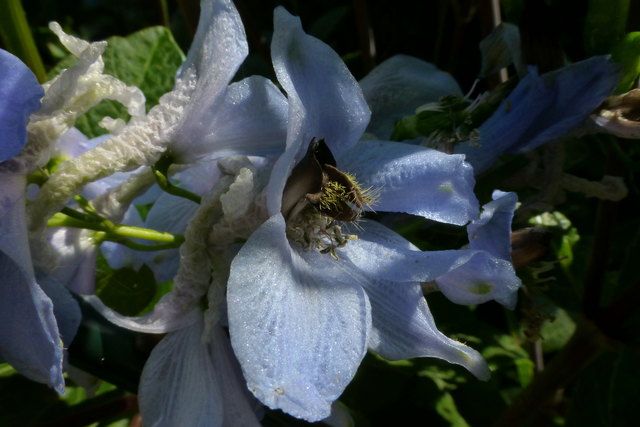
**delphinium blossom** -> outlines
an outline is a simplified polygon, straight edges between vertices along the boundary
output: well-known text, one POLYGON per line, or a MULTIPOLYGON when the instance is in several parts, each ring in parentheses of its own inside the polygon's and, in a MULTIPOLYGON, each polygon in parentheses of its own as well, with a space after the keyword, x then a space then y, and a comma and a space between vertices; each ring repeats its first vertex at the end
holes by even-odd
POLYGON ((492 257, 476 257, 456 268, 437 278, 433 283, 447 298, 455 303, 469 305, 478 304, 493 300, 510 309, 514 309, 517 301, 516 282, 512 281, 509 274, 504 274, 505 265, 510 265, 512 261, 510 240, 511 232, 511 225, 516 207, 517 197, 516 193, 509 193, 496 190, 492 194, 493 200, 483 206, 480 216, 469 223, 467 229, 470 249, 486 251, 492 257))
POLYGON ((516 87, 501 103, 496 112, 480 126, 475 137, 456 146, 454 152, 465 154, 478 174, 491 166, 498 157, 504 154, 520 153, 531 150, 543 144, 567 137, 588 119, 590 115, 616 87, 619 77, 616 65, 605 56, 596 56, 539 76, 535 67, 529 67, 528 74, 521 79, 516 87))
MULTIPOLYGON (((96 297, 87 299, 114 323, 132 330, 167 334, 153 350, 142 373, 138 395, 143 418, 148 425, 258 425, 255 408, 259 406, 248 391, 224 329, 224 293, 231 249, 236 238, 248 237, 262 216, 254 213, 258 172, 253 162, 242 156, 227 156, 242 153, 262 155, 284 150, 287 104, 280 92, 263 78, 252 77, 225 88, 247 51, 246 39, 239 15, 230 1, 204 1, 197 35, 181 74, 187 73, 191 62, 203 56, 216 65, 217 73, 210 73, 203 64, 198 78, 227 94, 202 100, 202 93, 196 90, 183 122, 171 134, 168 152, 178 163, 199 162, 181 173, 181 181, 188 187, 200 189, 200 204, 170 196, 159 197, 148 218, 164 217, 166 222, 183 228, 185 239, 179 250, 179 264, 173 274, 173 289, 159 301, 148 315, 137 317, 122 316, 106 307, 96 297), (189 180, 200 179, 197 185, 190 185, 189 180)), ((158 273, 166 275, 171 268, 158 273)))
POLYGON ((230 337, 250 390, 264 404, 312 422, 329 416, 331 406, 351 380, 368 348, 389 360, 431 356, 464 366, 479 378, 486 379, 490 372, 478 352, 438 332, 419 284, 436 279, 477 257, 499 261, 478 263, 481 269, 493 266, 496 271, 478 274, 478 283, 496 275, 506 279, 495 285, 506 288, 501 293, 514 294, 520 284, 509 261, 495 259, 489 252, 476 249, 424 252, 381 224, 360 218, 365 210, 404 212, 445 223, 462 225, 478 217, 478 203, 473 193, 473 171, 461 155, 449 155, 423 147, 387 141, 359 141, 371 117, 361 89, 337 54, 322 42, 304 33, 299 20, 280 8, 275 11, 272 57, 278 80, 288 95, 289 115, 286 152, 275 162, 266 191, 267 220, 246 241, 232 262, 227 292, 230 337))
MULTIPOLYGON (((66 202, 86 184, 117 172, 128 171, 146 165, 154 165, 163 154, 169 156, 174 163, 186 164, 234 154, 245 154, 249 155, 275 153, 281 150, 281 142, 284 129, 280 126, 283 109, 282 96, 274 85, 265 78, 254 76, 235 83, 229 84, 248 52, 245 33, 231 34, 227 30, 230 26, 241 25, 238 15, 231 12, 231 1, 213 0, 202 0, 200 23, 192 45, 176 77, 174 89, 161 97, 159 103, 142 116, 133 116, 127 124, 113 127, 113 136, 93 149, 62 164, 42 187, 30 216, 30 228, 35 232, 42 231, 47 218, 62 208, 66 202)), ((63 40, 75 54, 84 55, 84 51, 95 45, 69 36, 63 40)))
POLYGON ((4 50, 0 50, 0 130, 2 134, 0 141, 0 317, 4 325, 0 334, 0 361, 7 362, 28 378, 51 386, 59 393, 64 393, 63 362, 63 348, 70 343, 80 322, 79 308, 68 293, 54 280, 44 277, 36 278, 29 246, 26 219, 27 175, 38 167, 40 158, 39 147, 27 146, 27 125, 32 114, 39 110, 44 91, 34 76, 20 60, 4 50))

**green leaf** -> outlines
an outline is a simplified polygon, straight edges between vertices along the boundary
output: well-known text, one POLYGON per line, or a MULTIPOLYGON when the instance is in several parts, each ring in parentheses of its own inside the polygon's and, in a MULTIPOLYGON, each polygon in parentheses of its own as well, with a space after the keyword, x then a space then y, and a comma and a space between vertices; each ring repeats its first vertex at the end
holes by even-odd
POLYGON ((553 320, 545 320, 541 327, 542 344, 544 352, 551 352, 561 350, 571 337, 576 329, 576 324, 566 311, 558 307, 554 307, 551 313, 553 320))
POLYGON ((519 383, 522 388, 526 387, 531 381, 533 379, 535 368, 534 362, 527 358, 523 358, 515 360, 515 364, 519 383))
POLYGON ((147 98, 147 109, 157 104, 160 97, 173 88, 175 73, 184 60, 184 55, 174 39, 169 29, 158 26, 144 29, 125 37, 112 37, 108 39, 108 46, 103 55, 105 63, 105 72, 114 76, 126 83, 140 88, 147 98))
MULTIPOLYGON (((175 41, 171 33, 167 28, 158 26, 144 29, 125 37, 112 37, 107 39, 108 45, 103 55, 105 66, 104 72, 121 80, 127 84, 139 87, 145 95, 147 110, 157 104, 161 95, 173 89, 175 73, 184 60, 184 55, 175 41)), ((91 139, 107 132, 98 125, 99 121, 106 116, 128 120, 128 115, 125 108, 119 103, 109 100, 104 100, 90 110, 76 122, 76 127, 91 139)), ((75 57, 69 56, 62 61, 50 72, 49 77, 53 76, 72 65, 75 61, 75 57)))
POLYGON ((584 26, 584 37, 585 49, 588 55, 603 54, 610 53, 613 47, 623 36, 626 25, 630 1, 628 0, 590 0, 584 26))
POLYGON ((640 73, 640 32, 630 32, 622 40, 617 43, 613 49, 611 59, 614 62, 618 63, 621 67, 622 76, 618 86, 614 93, 623 93, 629 91, 640 73))
POLYGON ((100 277, 97 282, 96 293, 106 305, 124 315, 129 316, 135 316, 140 314, 153 301, 156 294, 156 284, 152 270, 144 264, 141 269, 137 271, 131 268, 124 268, 113 271, 100 277))
POLYGON ((447 421, 451 427, 468 427, 469 425, 458 411, 454 399, 450 393, 444 393, 441 397, 436 403, 436 411, 447 421))

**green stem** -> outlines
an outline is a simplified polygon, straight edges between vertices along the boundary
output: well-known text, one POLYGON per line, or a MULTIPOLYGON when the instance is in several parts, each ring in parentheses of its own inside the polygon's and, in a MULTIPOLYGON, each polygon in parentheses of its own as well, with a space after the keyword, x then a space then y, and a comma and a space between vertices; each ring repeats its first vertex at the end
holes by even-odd
POLYGON ((139 251, 151 252, 169 249, 174 249, 179 247, 179 243, 151 244, 141 244, 133 241, 129 239, 119 238, 110 238, 105 236, 100 240, 105 241, 111 241, 122 245, 134 250, 139 251))
POLYGON ((68 216, 79 220, 82 221, 93 223, 100 223, 101 221, 93 216, 82 212, 79 212, 73 209, 68 207, 64 207, 60 212, 68 216))
POLYGON ((153 167, 152 169, 157 183, 163 191, 176 196, 190 200, 198 204, 202 203, 200 196, 185 189, 173 185, 168 178, 168 172, 169 168, 173 163, 173 158, 168 155, 163 155, 153 167))
POLYGON ((170 19, 169 14, 168 5, 166 0, 159 0, 160 10, 161 8, 162 19, 163 25, 168 28, 170 27, 170 19))
POLYGON ((102 231, 103 227, 99 224, 92 221, 87 221, 81 217, 74 215, 68 215, 62 212, 59 212, 54 215, 48 220, 47 225, 49 227, 67 227, 89 229, 91 230, 102 231))
POLYGON ((66 209, 65 213, 61 212, 56 214, 50 218, 47 225, 50 227, 68 227, 94 230, 101 233, 95 236, 98 240, 102 241, 107 240, 121 243, 133 249, 151 251, 179 247, 185 239, 180 235, 139 227, 118 224, 114 224, 108 221, 97 222, 92 218, 88 220, 80 213, 68 215, 66 209), (162 243, 158 245, 146 245, 137 243, 129 240, 129 238, 135 238, 162 243))
POLYGON ((33 71, 37 78, 41 83, 46 81, 46 73, 41 58, 37 49, 20 0, 2 0, 0 3, 0 35, 7 49, 13 53, 18 57, 33 71))
POLYGON ((150 229, 139 227, 116 224, 107 231, 117 236, 123 237, 136 238, 164 243, 179 244, 185 239, 182 236, 150 229))

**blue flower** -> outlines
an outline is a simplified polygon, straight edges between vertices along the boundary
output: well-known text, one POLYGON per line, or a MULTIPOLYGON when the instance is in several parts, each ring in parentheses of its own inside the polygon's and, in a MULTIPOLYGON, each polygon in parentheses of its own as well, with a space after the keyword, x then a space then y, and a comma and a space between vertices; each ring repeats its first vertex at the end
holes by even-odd
POLYGON ((462 153, 467 156, 467 160, 474 168, 479 173, 489 168, 498 157, 504 154, 519 153, 533 149, 543 144, 564 138, 589 117, 592 113, 616 87, 619 77, 617 67, 609 61, 607 56, 596 56, 539 76, 534 66, 529 68, 529 72, 499 106, 498 110, 478 128, 480 139, 464 142, 456 146, 455 153, 462 153))
POLYGON ((137 318, 122 316, 107 308, 95 297, 86 297, 109 321, 126 328, 149 333, 168 333, 151 353, 142 373, 138 397, 145 424, 156 426, 191 425, 258 426, 257 409, 261 407, 249 392, 222 325, 224 318, 224 297, 218 297, 215 303, 209 294, 217 293, 224 294, 224 273, 213 268, 207 250, 210 229, 220 213, 216 208, 229 192, 233 173, 221 177, 210 172, 225 161, 217 158, 233 154, 263 154, 283 151, 286 101, 274 84, 261 77, 254 77, 229 85, 230 80, 247 54, 248 47, 239 14, 230 0, 202 0, 200 22, 193 44, 179 74, 179 79, 189 81, 194 74, 196 88, 175 128, 171 128, 169 150, 180 163, 198 163, 182 173, 180 178, 183 185, 204 196, 200 205, 184 200, 179 204, 174 196, 160 196, 149 214, 147 226, 168 225, 167 230, 184 232, 185 240, 178 254, 172 254, 180 261, 178 266, 159 263, 153 266, 157 277, 168 274, 174 279, 173 289, 158 302, 151 313, 137 318), (206 297, 209 303, 207 312, 201 306, 206 297), (218 288, 211 282, 221 282, 218 288))
POLYGON ((0 146, 0 319, 4 326, 0 332, 0 360, 10 364, 21 373, 31 379, 51 386, 59 393, 64 393, 64 380, 62 375, 63 353, 63 342, 69 344, 74 335, 80 320, 79 308, 62 286, 48 278, 36 279, 30 252, 26 222, 26 176, 29 171, 24 163, 15 159, 26 143, 26 125, 30 115, 38 109, 43 92, 35 77, 21 61, 5 51, 0 50, 0 130, 2 134, 0 146))
MULTIPOLYGON (((336 53, 323 43, 303 32, 299 20, 280 8, 276 10, 272 54, 277 77, 289 98, 289 118, 286 151, 274 165, 267 188, 268 219, 253 233, 232 261, 227 293, 229 328, 233 347, 251 391, 262 403, 313 422, 329 416, 331 404, 350 382, 368 348, 390 360, 424 356, 437 357, 463 366, 483 380, 490 374, 481 356, 474 350, 439 333, 419 284, 435 279, 479 257, 491 256, 487 251, 472 249, 423 253, 399 235, 374 221, 358 220, 362 210, 371 207, 380 211, 404 212, 451 224, 463 225, 478 216, 478 204, 473 193, 473 170, 460 155, 449 155, 418 146, 386 141, 359 141, 371 115, 360 88, 336 53)), ((506 260, 497 267, 514 270, 506 260)), ((514 275, 510 282, 520 283, 514 275)))
POLYGON ((472 305, 494 300, 511 309, 515 308, 518 288, 521 282, 517 279, 512 265, 510 240, 511 232, 511 224, 516 206, 517 195, 496 190, 493 194, 493 201, 484 205, 480 217, 472 221, 467 227, 470 249, 484 251, 460 266, 439 277, 435 281, 440 291, 450 300, 459 304, 472 305))
POLYGON ((29 116, 40 108, 40 100, 44 94, 43 88, 39 85, 35 76, 19 59, 6 51, 0 49, 0 75, 2 79, 0 83, 0 133, 2 137, 0 147, 0 163, 5 161, 19 154, 26 141, 26 126, 29 116))

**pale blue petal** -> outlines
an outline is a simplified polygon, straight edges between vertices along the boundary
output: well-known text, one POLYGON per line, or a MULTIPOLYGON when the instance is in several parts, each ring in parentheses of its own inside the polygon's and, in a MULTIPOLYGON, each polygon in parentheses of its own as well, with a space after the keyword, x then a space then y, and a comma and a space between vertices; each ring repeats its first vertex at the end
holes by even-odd
MULTIPOLYGON (((170 147, 178 157, 185 156, 184 162, 188 162, 188 157, 192 144, 200 144, 199 140, 181 139, 181 134, 186 133, 185 138, 194 137, 194 130, 206 125, 212 112, 224 101, 229 83, 248 54, 248 47, 244 30, 240 16, 231 0, 201 0, 201 10, 197 31, 184 63, 178 73, 178 78, 187 81, 195 80, 195 88, 188 103, 184 108, 182 121, 172 133, 174 139, 170 147)), ((211 151, 216 149, 212 146, 211 151)))
POLYGON ((436 357, 464 367, 480 379, 487 380, 490 374, 487 366, 481 355, 476 351, 459 342, 447 337, 438 330, 423 294, 419 283, 400 283, 383 280, 377 280, 372 278, 366 288, 371 304, 373 324, 370 336, 369 345, 371 349, 386 359, 399 360, 417 357, 436 357))
POLYGON ((396 55, 386 60, 377 66, 359 82, 372 113, 367 132, 374 134, 377 138, 386 139, 390 137, 393 131, 396 121, 406 116, 414 115, 417 108, 425 104, 437 101, 443 96, 450 95, 462 95, 461 89, 454 78, 448 73, 440 70, 434 65, 417 58, 405 55, 396 55))
POLYGON ((287 94, 289 103, 287 139, 287 151, 276 163, 269 185, 268 209, 270 216, 280 212, 280 203, 283 189, 290 172, 296 163, 305 153, 308 145, 313 137, 323 138, 335 156, 356 143, 363 133, 370 117, 370 112, 359 85, 338 55, 326 44, 304 32, 299 19, 289 14, 285 9, 280 7, 274 11, 274 31, 271 48, 274 68, 279 82, 287 94))
POLYGON ((376 279, 398 282, 424 282, 433 280, 463 265, 478 251, 464 250, 434 251, 421 251, 405 239, 386 227, 374 221, 363 221, 359 223, 358 239, 350 241, 345 248, 338 250, 339 256, 345 258, 367 276, 376 279))
POLYGON ((36 283, 27 238, 25 206, 26 177, 19 175, 1 175, 0 181, 0 322, 5 326, 0 329, 0 359, 9 363, 22 374, 35 381, 50 385, 59 393, 64 394, 64 380, 62 376, 62 346, 51 300, 36 283))
POLYGON ((471 250, 472 249, 484 250, 499 258, 506 260, 511 261, 511 245, 510 241, 511 231, 511 225, 518 198, 516 193, 509 193, 496 190, 492 194, 493 201, 484 205, 479 219, 472 221, 467 228, 471 250))
POLYGON ((288 145, 300 139, 302 144, 308 144, 312 137, 325 138, 327 144, 335 156, 339 156, 341 152, 356 143, 364 132, 370 117, 370 112, 359 85, 336 52, 323 42, 304 33, 299 18, 291 15, 284 8, 280 7, 274 11, 274 33, 272 43, 272 53, 274 68, 279 81, 287 94, 290 102, 288 145))
POLYGON ((281 215, 277 214, 264 223, 247 241, 232 262, 227 296, 230 333, 233 347, 242 367, 249 388, 259 400, 268 406, 310 421, 318 421, 330 415, 331 406, 351 380, 366 351, 368 332, 370 328, 370 308, 366 295, 349 270, 326 254, 320 254, 315 251, 300 252, 291 248, 285 236, 285 223, 281 215))
POLYGON ((198 204, 190 200, 176 196, 164 192, 157 200, 154 205, 150 210, 145 221, 145 227, 175 233, 184 233, 189 222, 198 208, 198 204))
MULTIPOLYGON (((55 142, 55 155, 59 155, 67 157, 75 157, 96 146, 89 142, 89 139, 81 131, 74 127, 73 127, 61 135, 55 142)), ((109 138, 112 135, 103 135, 91 141, 101 142, 109 138)))
POLYGON ((89 295, 95 293, 96 271, 96 262, 98 247, 94 244, 89 243, 89 238, 81 235, 86 232, 80 229, 61 227, 53 229, 50 235, 49 239, 52 246, 56 251, 59 257, 59 263, 51 273, 54 278, 76 293, 82 295, 89 295))
POLYGON ((185 328, 195 323, 202 316, 201 307, 186 305, 181 297, 173 292, 170 292, 162 297, 155 305, 152 312, 139 317, 124 316, 108 307, 96 296, 84 296, 83 299, 87 302, 106 319, 112 323, 123 328, 139 332, 157 334, 170 332, 185 328))
MULTIPOLYGON (((148 213, 144 227, 183 235, 189 222, 197 210, 199 205, 187 199, 171 195, 167 193, 163 193, 148 213)), ((145 264, 153 270, 156 280, 160 283, 173 279, 178 270, 180 257, 178 249, 170 249, 166 250, 145 253, 138 253, 136 259, 136 264, 145 264)), ((213 183, 204 183, 210 187, 213 183)))
POLYGON ((189 168, 178 173, 174 176, 172 178, 178 185, 190 191, 199 195, 203 195, 211 190, 211 189, 221 176, 221 172, 217 160, 213 160, 192 165, 189 168))
POLYGON ((24 271, 8 256, 0 250, 0 276, 3 282, 0 286, 0 320, 5 327, 0 329, 0 359, 10 364, 19 372, 32 380, 50 385, 60 394, 64 394, 64 380, 62 376, 62 344, 60 340, 52 303, 50 299, 37 284, 32 276, 24 271))
POLYGON ((222 326, 218 326, 213 329, 211 341, 208 345, 211 359, 217 374, 217 382, 223 391, 224 417, 223 426, 230 427, 238 426, 249 427, 260 427, 261 425, 256 415, 256 411, 261 412, 261 406, 248 390, 240 367, 231 347, 229 339, 222 326))
POLYGON ((44 91, 34 75, 22 61, 5 50, 0 49, 0 135, 2 135, 0 146, 0 163, 5 161, 19 154, 26 142, 26 125, 30 115, 40 108, 40 100, 44 95, 44 91))
POLYGON ((364 188, 371 188, 374 194, 380 194, 371 208, 376 211, 403 212, 422 216, 429 219, 450 224, 464 225, 472 219, 477 217, 479 206, 473 191, 475 182, 471 166, 464 162, 464 156, 447 154, 423 147, 395 142, 377 141, 363 141, 351 149, 342 157, 337 160, 340 169, 353 174, 364 188))
POLYGON ((466 154, 468 162, 472 164, 477 173, 489 168, 496 158, 505 153, 516 153, 532 149, 544 143, 563 138, 587 117, 615 88, 619 75, 615 66, 604 56, 597 56, 570 65, 554 72, 539 76, 533 67, 529 69, 529 74, 522 79, 514 90, 502 103, 498 109, 479 129, 480 139, 459 144, 454 152, 466 154))
POLYGON ((438 287, 445 296, 454 303, 466 305, 474 305, 494 300, 510 309, 514 309, 517 301, 517 292, 521 284, 520 280, 516 275, 511 262, 496 258, 487 252, 479 251, 466 263, 458 268, 440 277, 436 280, 438 287))
POLYGON ((54 313, 61 338, 64 344, 67 349, 75 337, 75 336, 82 319, 82 314, 78 302, 64 285, 50 276, 45 276, 37 278, 42 289, 52 301, 54 309, 54 313))
POLYGON ((153 350, 143 369, 139 387, 138 399, 145 426, 156 427, 192 426, 197 427, 214 427, 223 425, 223 389, 218 381, 213 362, 207 345, 202 342, 202 320, 190 327, 170 333, 160 341, 153 350))
POLYGON ((174 151, 182 163, 207 160, 230 155, 277 155, 284 151, 286 135, 288 105, 286 99, 274 84, 264 77, 252 76, 229 86, 224 98, 218 103, 201 107, 198 115, 192 112, 174 138, 174 151))
POLYGON ((198 93, 207 91, 220 92, 234 76, 237 70, 248 54, 248 47, 242 21, 232 1, 228 0, 200 0, 200 16, 197 30, 185 60, 178 74, 182 78, 190 70, 195 69, 198 79, 198 89, 195 96, 202 95, 198 93))

